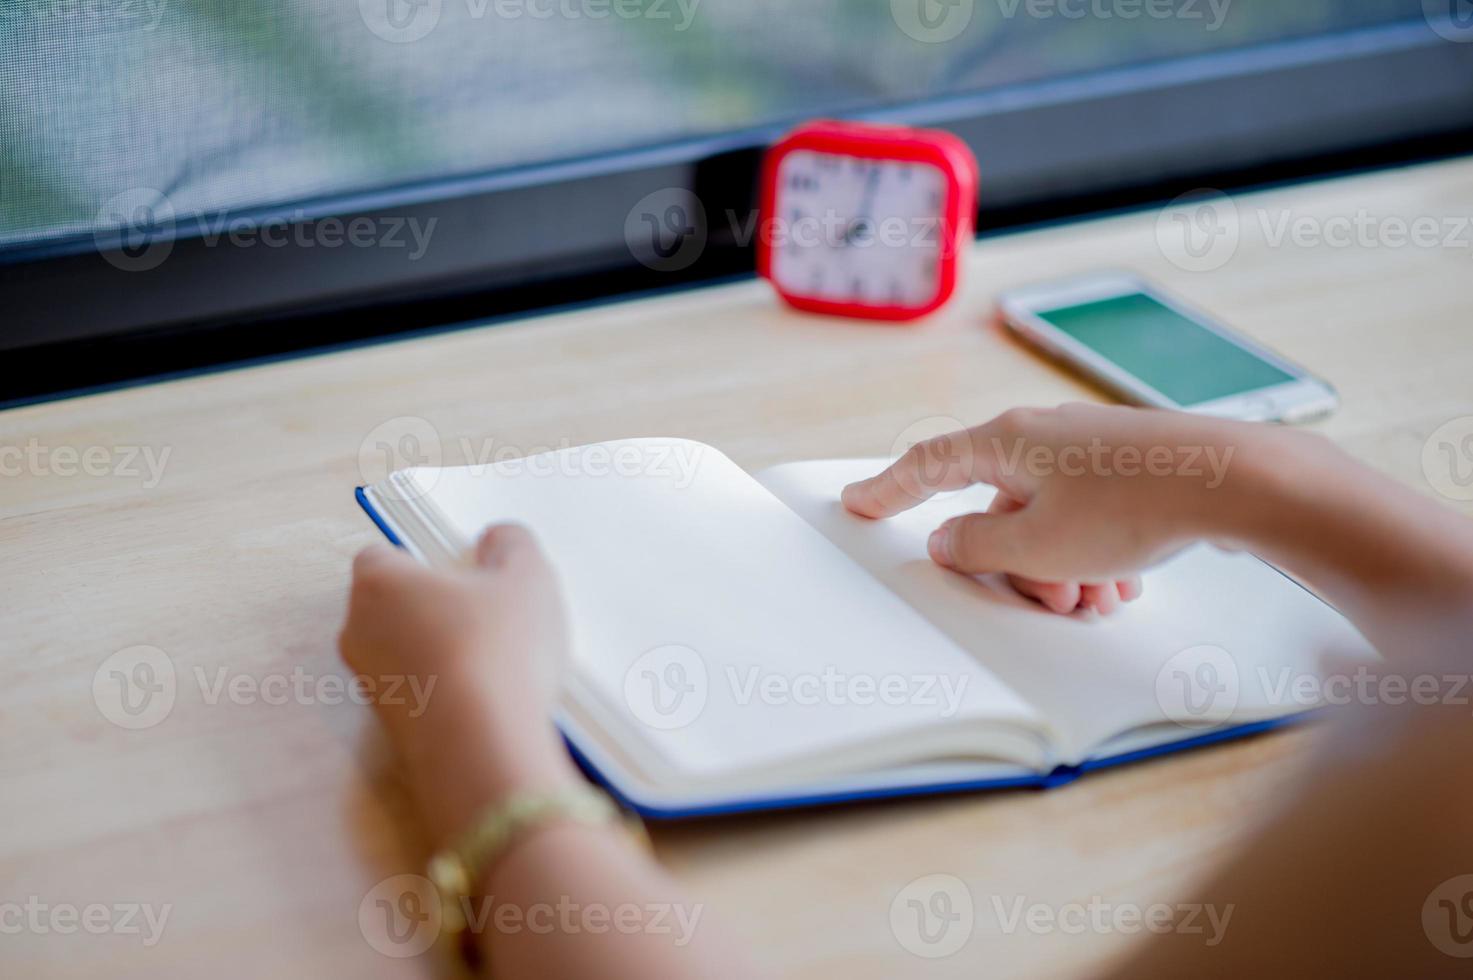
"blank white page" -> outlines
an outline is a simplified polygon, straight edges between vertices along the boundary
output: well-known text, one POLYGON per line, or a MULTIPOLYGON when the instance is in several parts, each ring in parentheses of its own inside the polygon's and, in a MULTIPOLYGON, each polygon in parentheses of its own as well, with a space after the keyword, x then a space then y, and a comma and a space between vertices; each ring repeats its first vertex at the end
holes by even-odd
POLYGON ((674 771, 709 780, 868 744, 868 764, 904 759, 907 732, 917 745, 933 744, 937 728, 985 719, 1007 725, 1039 755, 1038 716, 1024 701, 722 454, 712 448, 679 440, 640 439, 579 448, 496 465, 411 473, 455 535, 468 543, 492 523, 519 522, 535 530, 563 581, 572 624, 576 675, 604 712, 613 712, 674 771), (948 682, 957 696, 950 702, 940 695, 948 682), (929 692, 920 690, 928 676, 936 679, 929 692), (840 685, 835 697, 824 676, 840 685))
POLYGON ((1285 696, 1283 679, 1323 673, 1327 661, 1378 659, 1361 635, 1334 610, 1256 558, 1197 545, 1145 575, 1145 595, 1112 617, 1056 615, 1013 591, 1001 576, 968 577, 937 567, 927 555, 929 533, 950 517, 986 510, 994 491, 985 485, 937 497, 891 520, 874 522, 850 514, 839 501, 844 485, 882 472, 887 460, 851 460, 785 464, 756 475, 768 488, 1044 713, 1059 734, 1069 762, 1080 763, 1110 738, 1137 728, 1169 722, 1158 742, 1180 741, 1208 719, 1231 723, 1288 715, 1312 706, 1285 696), (1198 669, 1213 671, 1204 684, 1189 703, 1179 684, 1195 684, 1198 669), (1187 652, 1201 647, 1219 647, 1229 659, 1187 652), (1212 711, 1199 717, 1190 712, 1198 706, 1212 711))

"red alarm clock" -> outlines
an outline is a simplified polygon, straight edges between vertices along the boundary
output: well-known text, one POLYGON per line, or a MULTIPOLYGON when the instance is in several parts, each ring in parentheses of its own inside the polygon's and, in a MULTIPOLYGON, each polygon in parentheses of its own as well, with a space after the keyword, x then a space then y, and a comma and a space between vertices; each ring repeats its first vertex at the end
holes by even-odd
POLYGON ((933 312, 949 300, 958 285, 964 244, 971 240, 979 183, 978 163, 964 142, 947 132, 883 125, 819 120, 796 129, 770 150, 764 164, 758 244, 758 270, 793 307, 811 312, 892 321, 912 320, 933 312))

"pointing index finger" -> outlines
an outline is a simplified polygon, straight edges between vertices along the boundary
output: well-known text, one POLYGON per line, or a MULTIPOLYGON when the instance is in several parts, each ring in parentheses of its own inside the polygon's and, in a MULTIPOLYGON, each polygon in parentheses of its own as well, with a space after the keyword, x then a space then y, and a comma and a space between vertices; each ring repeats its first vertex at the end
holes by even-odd
POLYGON ((890 517, 916 506, 940 492, 958 490, 978 482, 994 483, 996 464, 986 449, 978 453, 976 446, 984 443, 982 436, 986 426, 973 430, 946 434, 915 444, 888 468, 876 476, 850 485, 843 491, 842 502, 852 512, 870 518, 890 517))

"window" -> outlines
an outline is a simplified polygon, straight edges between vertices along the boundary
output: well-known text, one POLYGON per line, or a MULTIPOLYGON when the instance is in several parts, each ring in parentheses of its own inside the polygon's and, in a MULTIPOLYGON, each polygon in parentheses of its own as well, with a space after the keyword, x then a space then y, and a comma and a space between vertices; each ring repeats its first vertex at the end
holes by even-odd
MULTIPOLYGON (((0 351, 170 329, 174 348, 183 329, 218 331, 192 360, 240 356, 218 330, 264 315, 285 316, 452 295, 484 298, 455 312, 478 316, 540 302, 526 287, 566 278, 638 273, 620 236, 631 205, 653 190, 680 186, 712 203, 748 208, 757 149, 793 121, 820 115, 856 115, 949 126, 973 143, 984 166, 984 207, 1015 217, 1102 201, 1124 190, 1453 132, 1473 127, 1473 48, 1453 0, 1443 20, 1433 0, 754 0, 10 0, 0 11, 0 280, 10 300, 0 351), (318 247, 289 231, 317 220, 367 214, 401 221, 403 256, 318 247), (153 245, 160 262, 99 262, 98 251, 126 247, 141 255, 153 245), (437 219, 435 236, 414 260, 413 219, 437 219)), ((746 267, 718 235, 690 278, 746 267)), ((302 334, 302 343, 353 338, 337 335, 302 334)))

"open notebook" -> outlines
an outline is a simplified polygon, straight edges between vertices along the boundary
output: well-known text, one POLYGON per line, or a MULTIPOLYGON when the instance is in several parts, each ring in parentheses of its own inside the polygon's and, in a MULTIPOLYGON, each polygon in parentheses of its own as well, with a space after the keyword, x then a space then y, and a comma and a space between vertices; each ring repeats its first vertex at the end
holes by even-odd
POLYGON ((993 492, 984 486, 938 497, 895 519, 876 523, 852 516, 838 503, 842 486, 882 470, 885 460, 791 463, 749 475, 713 447, 678 439, 638 439, 565 450, 483 466, 405 470, 359 492, 360 503, 389 538, 429 564, 456 562, 487 525, 511 521, 534 528, 561 575, 573 624, 573 658, 558 722, 579 760, 622 801, 646 816, 660 818, 826 803, 874 796, 1059 783, 1097 767, 1255 731, 1306 709, 1285 681, 1376 656, 1345 619, 1294 582, 1255 558, 1196 546, 1147 574, 1144 596, 1113 617, 1054 615, 1015 593, 1000 576, 968 578, 935 567, 926 556, 926 536, 948 516, 985 509, 993 492))

